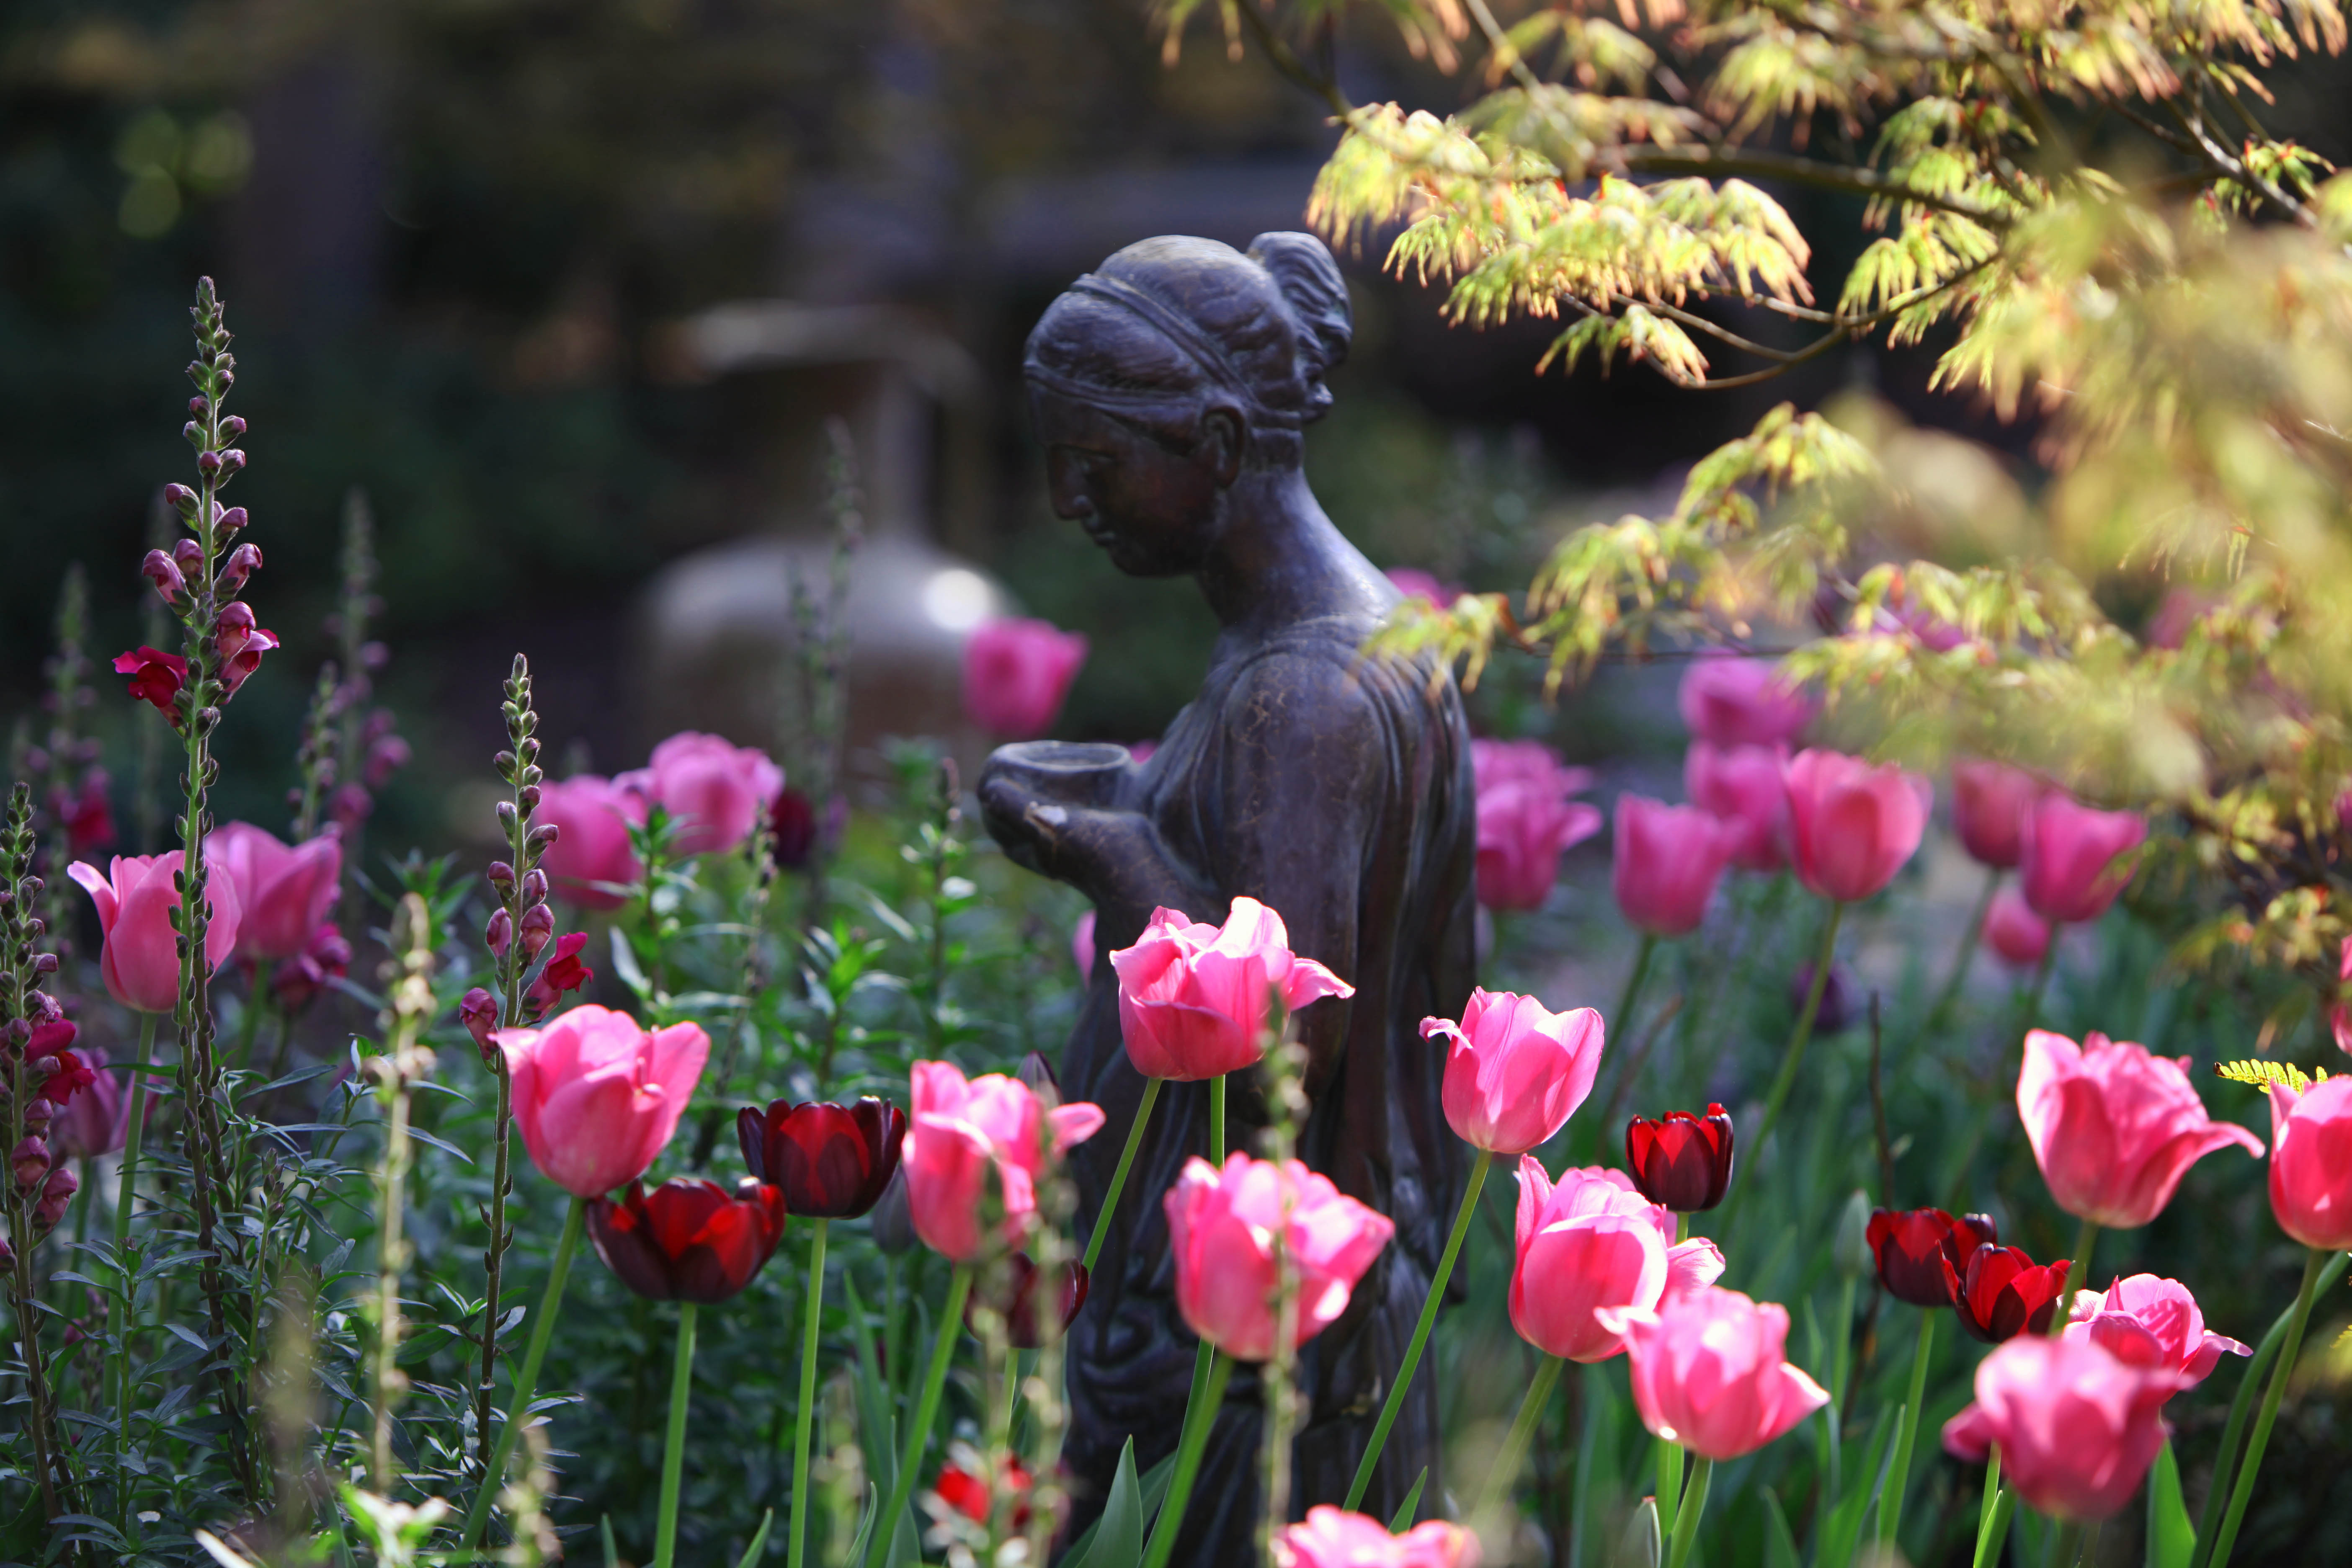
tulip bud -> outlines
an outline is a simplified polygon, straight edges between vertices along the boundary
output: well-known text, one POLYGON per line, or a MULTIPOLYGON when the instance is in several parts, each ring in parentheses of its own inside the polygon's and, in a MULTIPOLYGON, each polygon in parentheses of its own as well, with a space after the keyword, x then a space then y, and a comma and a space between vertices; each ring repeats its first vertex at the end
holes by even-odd
POLYGON ((510 946, 514 932, 513 922, 508 911, 502 908, 494 911, 488 922, 485 934, 486 944, 494 956, 503 958, 510 946))
POLYGON ((554 916, 547 905, 540 904, 527 910, 520 922, 520 932, 526 961, 536 961, 554 934, 554 916))
POLYGON ((1833 1246, 1833 1264, 1842 1277, 1857 1281, 1869 1276, 1874 1268, 1874 1254, 1866 1236, 1871 1209, 1866 1194, 1858 1188, 1851 1194, 1841 1215, 1833 1246))
POLYGON ((482 987, 474 987, 464 996, 458 1010, 459 1017, 473 1037, 487 1067, 495 1068, 499 1051, 491 1035, 498 1023, 498 1004, 489 992, 482 987))
POLYGON ((237 546, 230 554, 220 571, 218 581, 225 591, 235 592, 241 587, 252 573, 262 565, 264 560, 257 547, 249 542, 237 546))
POLYGON ((1710 1102, 1704 1116, 1675 1110, 1656 1120, 1635 1117, 1629 1123, 1626 1141, 1629 1171, 1637 1191, 1651 1202, 1675 1213, 1701 1212, 1720 1205, 1731 1179, 1735 1152, 1735 1131, 1732 1120, 1720 1104, 1710 1102))
POLYGON ((20 1188, 29 1192, 42 1181, 50 1168, 51 1157, 46 1142, 39 1137, 26 1136, 11 1151, 10 1161, 12 1173, 20 1188))
POLYGON ((157 548, 148 552, 142 565, 142 574, 153 583, 159 594, 167 604, 176 605, 186 585, 184 574, 165 552, 157 548))

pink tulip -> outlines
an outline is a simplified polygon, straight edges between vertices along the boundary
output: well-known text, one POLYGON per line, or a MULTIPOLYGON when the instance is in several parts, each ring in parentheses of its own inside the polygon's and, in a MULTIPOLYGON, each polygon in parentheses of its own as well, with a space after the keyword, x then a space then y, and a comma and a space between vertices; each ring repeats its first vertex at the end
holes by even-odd
POLYGON ((1478 902, 1496 910, 1530 910, 1541 907, 1557 878, 1559 855, 1599 831, 1602 817, 1595 806, 1569 797, 1591 784, 1590 770, 1563 766, 1554 752, 1538 742, 1473 742, 1476 791, 1476 883, 1478 902))
POLYGON ((1788 799, 1784 777, 1789 760, 1785 747, 1740 746, 1721 748, 1699 740, 1691 743, 1685 759, 1685 789, 1692 803, 1717 818, 1731 833, 1730 861, 1741 869, 1761 872, 1778 871, 1787 864, 1788 799))
POLYGON ((2068 1213, 2114 1229, 2147 1225, 2168 1203, 2189 1165, 2233 1142, 2261 1156, 2263 1142, 2243 1127, 2210 1121, 2185 1070, 2188 1059, 2154 1057, 2142 1046, 2091 1033, 2080 1047, 2063 1036, 2035 1029, 2027 1035, 2016 1097, 2021 1118, 2053 1200, 2068 1213))
POLYGON ((2088 1339, 2132 1366, 2180 1373, 2184 1387, 2196 1385, 2210 1374, 2223 1353, 2251 1356, 2251 1348, 2236 1340, 2206 1330, 2200 1307, 2188 1289, 2177 1281, 2147 1273, 2118 1279, 2103 1296, 2089 1290, 2078 1292, 2065 1337, 2088 1339))
POLYGON ((2003 763, 1983 760, 1963 760, 1953 764, 1953 780, 1956 826, 1965 850, 1979 862, 1990 868, 2011 868, 2020 864, 2024 821, 2046 787, 2030 773, 2003 763))
POLYGON ((1668 1297, 1654 1311, 1636 1307, 1603 1309, 1600 1319, 1625 1337, 1633 1401, 1648 1430, 1698 1455, 1718 1461, 1737 1458, 1770 1443, 1829 1401, 1829 1395, 1807 1373, 1784 1360, 1789 1312, 1778 1303, 1758 1304, 1744 1294, 1711 1286, 1668 1297))
MULTIPOLYGON (((106 877, 86 861, 68 866, 68 876, 92 896, 105 937, 100 973, 109 994, 122 1005, 141 1012, 167 1013, 176 1008, 181 968, 171 913, 182 901, 173 879, 184 864, 182 853, 152 857, 113 858, 106 877)), ((205 894, 213 910, 205 931, 205 959, 214 969, 232 956, 241 913, 235 880, 210 858, 205 894)))
POLYGON ((2000 1445, 2003 1484, 2014 1487, 2024 1504, 2046 1515, 2078 1521, 2105 1519, 2127 1504, 2166 1438, 2160 1406, 2186 1383, 2182 1373, 2130 1366, 2088 1337, 2056 1337, 2030 1334, 2010 1339, 1978 1364, 1974 1384, 1976 1400, 1948 1423, 1942 1431, 1945 1450, 1964 1461, 1983 1462, 1994 1443, 2000 1445))
POLYGON ((2306 1246, 2331 1251, 2352 1250, 2352 1075, 2320 1081, 2300 1094, 2283 1083, 2271 1086, 2273 1135, 2270 1176, 2271 1203, 2278 1224, 2287 1235, 2306 1246))
POLYGON ((2003 887, 1995 895, 1988 908, 1981 932, 1983 942, 2003 962, 2018 969, 2029 969, 2040 963, 2046 953, 2053 934, 2052 926, 2034 912, 2014 889, 2003 887))
POLYGON ((728 851, 740 845, 782 789, 783 772, 762 752, 709 733, 681 731, 654 747, 646 767, 615 777, 614 787, 635 793, 650 805, 657 805, 680 826, 670 842, 671 850, 681 857, 728 851))
POLYGON ((1229 1157, 1222 1172, 1202 1158, 1191 1158, 1164 1198, 1180 1311, 1197 1335, 1235 1359, 1263 1363, 1274 1354, 1277 1325, 1272 1302, 1277 1279, 1273 1242, 1279 1236, 1297 1285, 1294 1348, 1321 1331, 1345 1311, 1352 1289, 1394 1236, 1391 1220, 1339 1192, 1328 1178, 1295 1160, 1279 1167, 1237 1152, 1229 1157))
POLYGON ((2100 812, 2079 804, 2055 790, 2040 798, 2027 816, 2022 837, 2021 886, 2025 899, 2036 912, 2053 922, 2069 923, 2096 920, 2114 902, 2130 879, 2131 866, 2116 864, 2119 857, 2138 847, 2147 838, 2147 822, 2136 812, 2100 812))
POLYGON ((909 1211, 916 1232, 927 1245, 956 1263, 971 1263, 982 1254, 985 1238, 981 1211, 985 1198, 1002 1201, 1003 1244, 1017 1247, 1034 1220, 1036 1185, 1067 1150, 1097 1132, 1106 1119, 1098 1107, 1080 1101, 1048 1109, 1025 1083, 999 1073, 969 1079, 950 1062, 918 1060, 911 1072, 911 1115, 902 1148, 909 1211))
POLYGON ((1095 935, 1097 921, 1097 911, 1089 907, 1079 918, 1073 929, 1071 942, 1071 953, 1082 981, 1091 975, 1096 954, 1095 935))
POLYGON ((1608 1308, 1652 1309, 1671 1295, 1706 1288, 1723 1273, 1724 1258, 1714 1242, 1699 1237, 1676 1246, 1675 1215, 1643 1197, 1623 1173, 1595 1167, 1568 1170, 1555 1185, 1532 1155, 1520 1160, 1515 1262, 1508 1300, 1513 1328, 1525 1339, 1548 1353, 1582 1363, 1604 1361, 1624 1349, 1623 1330, 1604 1321, 1608 1308))
POLYGON ((1790 763, 1785 778, 1790 807, 1791 859, 1800 882, 1817 895, 1846 903, 1868 898, 1882 890, 1918 847, 1933 801, 1927 781, 1893 765, 1874 766, 1858 758, 1818 748, 1800 753, 1790 763))
POLYGON ((1401 594, 1408 598, 1419 596, 1440 609, 1450 608, 1465 590, 1457 586, 1444 584, 1433 574, 1413 567, 1393 567, 1386 570, 1385 574, 1401 594))
POLYGON ((1684 721, 1694 737, 1716 746, 1770 746, 1793 740, 1811 720, 1816 705, 1790 685, 1769 661, 1714 652, 1691 662, 1681 682, 1677 700, 1684 721))
POLYGON ((532 822, 556 826, 559 837, 548 847, 541 861, 558 895, 583 908, 614 909, 626 901, 625 888, 638 880, 644 870, 631 846, 628 826, 646 820, 644 798, 600 775, 582 774, 545 783, 532 822))
POLYGON ((970 635, 963 654, 963 700, 966 715, 982 729, 1010 741, 1040 737, 1050 728, 1088 650, 1087 639, 1083 635, 1065 633, 1044 620, 1010 618, 984 624, 970 635))
POLYGON ((1219 1077, 1258 1061, 1270 988, 1279 988, 1286 1006, 1295 1009, 1325 996, 1352 996, 1354 989, 1318 963, 1292 954, 1280 915, 1249 897, 1236 897, 1223 929, 1190 920, 1181 911, 1158 908, 1136 944, 1109 954, 1119 985, 1119 1013, 1123 1039, 1135 1069, 1149 1077, 1188 1081, 1219 1077))
POLYGON ((265 830, 245 822, 229 822, 212 836, 222 865, 236 886, 240 913, 235 957, 270 963, 301 954, 327 917, 339 895, 341 854, 339 837, 331 831, 291 847, 265 830))
POLYGON ((1443 1110, 1454 1132, 1475 1147, 1495 1153, 1522 1155, 1553 1137, 1590 1093, 1604 1046, 1604 1025, 1599 1013, 1589 1006, 1554 1015, 1533 997, 1475 988, 1459 1024, 1433 1016, 1423 1020, 1421 1037, 1450 1040, 1442 1089, 1443 1110))
POLYGON ((597 1198, 642 1176, 667 1142, 699 1079, 710 1046, 703 1028, 690 1022, 648 1032, 629 1015, 583 1004, 540 1027, 497 1030, 491 1037, 504 1051, 511 1076, 514 1121, 535 1166, 560 1187, 582 1198, 597 1198))
POLYGON ((1658 937, 1686 934, 1699 926, 1721 873, 1738 842, 1738 834, 1703 808, 1671 805, 1653 799, 1620 794, 1615 815, 1612 889, 1622 913, 1633 927, 1658 937))
POLYGON ((1429 1521, 1395 1536, 1376 1520, 1324 1504, 1308 1509, 1305 1521, 1278 1530, 1271 1539, 1274 1568, 1476 1568, 1481 1560, 1477 1536, 1465 1527, 1440 1521, 1429 1521))

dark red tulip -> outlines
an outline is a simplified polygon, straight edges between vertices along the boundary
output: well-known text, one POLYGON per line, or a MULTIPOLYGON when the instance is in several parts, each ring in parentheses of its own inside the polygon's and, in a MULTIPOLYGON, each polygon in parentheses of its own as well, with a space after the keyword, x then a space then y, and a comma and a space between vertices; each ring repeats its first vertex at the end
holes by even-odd
POLYGON ((632 1182, 619 1203, 599 1197, 590 1203, 586 1222, 596 1250, 614 1273, 635 1292, 651 1300, 677 1300, 713 1305, 739 1293, 772 1256, 781 1239, 787 1210, 778 1188, 746 1177, 731 1194, 714 1181, 679 1178, 667 1181, 646 1195, 639 1183, 632 1182))
POLYGON ((1997 1245, 1997 1225, 1989 1215, 1972 1215, 1958 1219, 1937 1208, 1898 1211, 1881 1208, 1874 1211, 1865 1232, 1881 1283, 1897 1300, 1916 1306, 1933 1308, 1953 1305, 1954 1291, 1947 1278, 1963 1276, 1971 1255, 1979 1247, 1997 1245))
POLYGON ((906 1125, 905 1112, 877 1097, 867 1096, 846 1107, 830 1102, 772 1101, 765 1110, 747 1106, 738 1113, 739 1139, 746 1163, 755 1177, 781 1188, 790 1214, 814 1218, 856 1218, 873 1209, 898 1166, 906 1125))
POLYGON ((1987 1343, 2000 1343, 2022 1332, 2046 1333, 2055 1309, 2064 1296, 2070 1259, 2037 1267, 2021 1248, 1985 1245, 1969 1256, 1964 1273, 1952 1268, 1949 1258, 1943 1258, 1943 1268, 1962 1327, 1973 1337, 1987 1343))
MULTIPOLYGON (((1065 1266, 1055 1296, 1055 1310, 1058 1320, 1048 1331, 1038 1321, 1039 1298, 1042 1294, 1036 1266, 1028 1255, 1017 1252, 1011 1255, 1000 1279, 991 1282, 1002 1290, 991 1289, 991 1303, 1006 1320, 1009 1343, 1016 1350, 1036 1350, 1060 1338, 1083 1307, 1089 1289, 1090 1275, 1083 1265, 1073 1261, 1065 1266)), ((967 1303, 965 1323, 977 1333, 973 1317, 981 1300, 977 1290, 967 1303)))
POLYGON ((771 826, 773 838, 773 854, 778 866, 797 869, 806 865, 814 851, 818 832, 815 810, 807 795, 794 788, 779 789, 771 809, 771 826))
POLYGON ((1735 1136, 1732 1120, 1720 1103, 1710 1103, 1704 1117, 1675 1110, 1656 1120, 1635 1117, 1630 1121, 1626 1137, 1628 1163, 1635 1188, 1650 1201, 1677 1214, 1710 1210, 1721 1203, 1733 1173, 1735 1136))

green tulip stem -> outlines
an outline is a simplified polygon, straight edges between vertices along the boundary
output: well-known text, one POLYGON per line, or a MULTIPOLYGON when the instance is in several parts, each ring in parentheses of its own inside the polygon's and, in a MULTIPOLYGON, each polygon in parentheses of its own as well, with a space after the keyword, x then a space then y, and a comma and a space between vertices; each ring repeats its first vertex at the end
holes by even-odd
POLYGON ((803 1312, 804 1319, 793 1456, 788 1568, 802 1568, 806 1533, 810 1456, 825 1274, 828 1221, 821 1216, 814 1221, 803 1312))
POLYGON ((1641 937, 1635 958, 1620 997, 1616 1010, 1605 1019, 1605 1028, 1622 1042, 1632 1038, 1633 1017, 1652 965, 1658 938, 1646 931, 1641 937))
POLYGON ((914 1416, 902 1445, 899 1464, 887 1504, 876 1518, 866 1557, 866 1568, 884 1568, 898 1523, 912 1497, 917 1475, 939 1407, 973 1279, 972 1267, 960 1262, 953 1268, 947 1299, 940 1315, 933 1349, 914 1416))
POLYGON ((507 1415, 466 1521, 460 1546, 469 1550, 480 1541, 492 1502, 503 1487, 505 1473, 522 1427, 527 1424, 536 1385, 562 1301, 572 1258, 583 1233, 589 1200, 573 1196, 550 1265, 549 1277, 532 1324, 532 1331, 521 1369, 516 1375, 507 1415))
POLYGON ((114 1259, 119 1274, 117 1291, 110 1298, 108 1311, 111 1352, 116 1363, 112 1382, 117 1396, 117 1418, 111 1436, 117 1495, 126 1512, 120 1522, 127 1534, 130 1489, 123 1470, 123 1451, 131 1406, 132 1372, 126 1339, 137 1287, 136 1270, 130 1261, 129 1237, 135 1199, 135 1184, 145 1119, 149 1066, 160 1015, 142 1012, 135 1062, 131 1069, 131 1101, 121 1163, 113 1228, 114 1259))
POLYGON ((1989 868, 1980 896, 1963 932, 1950 971, 1924 1019, 1919 1031, 1923 1045, 1936 1035, 1948 1017, 1965 982, 1980 940, 1981 931, 2004 875, 2002 868, 1989 868))
MULTIPOLYGON (((1751 1173, 1761 1155, 1798 1077, 1814 1026, 1831 971, 1844 904, 1832 900, 1823 929, 1808 992, 1797 1017, 1780 1067, 1769 1089, 1756 1135, 1747 1145, 1753 1152, 1747 1166, 1751 1173)), ((1742 1186, 1742 1194, 1755 1184, 1753 1174, 1742 1186)))
POLYGON ((1998 1559, 1999 1546, 1991 1542, 1990 1528, 2003 1495, 2000 1481, 2001 1461, 1998 1442, 1989 1446, 1988 1463, 1980 1498, 1979 1525, 1972 1560, 1972 1568, 1986 1568, 1989 1545, 1992 1558, 1998 1559))
POLYGON ((1144 1560, 1145 1568, 1165 1568, 1172 1552, 1210 1431, 1213 1427, 1234 1363, 1232 1358, 1212 1352, 1206 1381, 1189 1403, 1168 1494, 1156 1521, 1144 1560))
POLYGON ((660 1489, 656 1541, 654 1568, 674 1568, 677 1518, 680 1500, 692 1368, 696 1341, 697 1302, 681 1301, 660 1489))
POLYGON ((1226 1078, 1222 1075, 1209 1079, 1209 1126, 1210 1163, 1222 1172, 1226 1157, 1226 1078))
POLYGON ((1895 1549, 1915 1447, 1922 1417, 1927 1378, 1932 1353, 1936 1312, 1918 1312, 1919 1326, 1907 1398, 1895 1441, 1892 1462, 1880 1502, 1877 1540, 1891 1550, 1895 1549))
POLYGON ((2090 1263, 2101 1228, 2095 1219, 2084 1218, 2080 1225, 2067 1278, 2067 1288, 2062 1291, 2053 1310, 2047 1331, 2051 1337, 2061 1337, 2071 1318, 2070 1305, 2074 1289, 2095 1289, 2091 1276, 2090 1263))
POLYGON ((1357 1510, 1369 1486, 1386 1439, 1401 1410, 1429 1338, 1491 1166, 1492 1152, 1482 1149, 1475 1153, 1455 1219, 1428 1289, 1424 1306, 1352 1480, 1344 1506, 1349 1512, 1357 1510))
POLYGON ((1507 1499, 1516 1480, 1536 1426, 1567 1363, 1564 1358, 1546 1355, 1528 1388, 1502 1448, 1497 1455, 1471 1518, 1481 1519, 1490 1516, 1507 1499))
POLYGON ((2294 1365, 2321 1273, 2330 1258, 2327 1253, 2316 1248, 2308 1250, 2306 1264, 2276 1363, 2273 1367, 2222 1522, 2208 1563, 2214 1568, 2225 1568, 2260 1470, 2266 1445, 2294 1365))
POLYGON ((1102 1204, 1097 1215, 1081 1263, 1090 1277, 1118 1210, 1123 1191, 1165 1079, 1149 1076, 1127 1139, 1102 1204))
POLYGON ((1696 1542, 1698 1524, 1706 1505, 1711 1479, 1713 1461, 1705 1456, 1696 1456, 1691 1468, 1689 1485, 1675 1513, 1666 1568, 1685 1568, 1696 1542))

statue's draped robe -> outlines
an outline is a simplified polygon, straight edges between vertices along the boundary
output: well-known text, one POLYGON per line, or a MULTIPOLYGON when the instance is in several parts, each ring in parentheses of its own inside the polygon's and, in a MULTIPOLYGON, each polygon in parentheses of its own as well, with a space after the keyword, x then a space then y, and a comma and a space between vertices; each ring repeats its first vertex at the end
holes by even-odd
MULTIPOLYGON (((1342 1500, 1422 1305, 1465 1179, 1467 1152, 1447 1127, 1439 1103, 1444 1044, 1420 1038, 1425 1016, 1458 1017, 1474 981, 1475 801, 1467 735, 1457 688, 1428 664, 1363 657, 1370 618, 1328 617, 1297 624, 1218 663, 1129 787, 1129 804, 1155 824, 1170 860, 1199 894, 1190 918, 1221 924, 1233 896, 1253 895, 1283 915, 1294 952, 1325 963, 1358 989, 1352 998, 1318 1001, 1299 1013, 1312 1106, 1298 1140, 1299 1155, 1345 1193, 1392 1217, 1398 1237, 1360 1284, 1346 1316, 1302 1349, 1299 1384, 1307 1401, 1296 1447, 1291 1513, 1342 1500)), ((1198 1343, 1177 1311, 1163 1195, 1189 1156, 1207 1154, 1207 1085, 1192 1082, 1164 1089, 1068 1344, 1072 1426, 1066 1449, 1076 1499, 1072 1535, 1097 1512, 1130 1434, 1139 1473, 1175 1449, 1198 1343)), ((1097 1214, 1144 1086, 1122 1048, 1109 949, 1131 940, 1150 910, 1105 910, 1090 987, 1060 1069, 1064 1096, 1103 1105, 1108 1125, 1073 1155, 1082 1231, 1097 1214)), ((1237 1367, 1199 1476, 1174 1561, 1201 1568, 1247 1563, 1260 1503, 1261 1395, 1254 1367, 1237 1367)), ((1362 1506, 1385 1521, 1427 1467, 1423 1515, 1440 1496, 1437 1380, 1423 1367, 1362 1506)), ((1232 1080, 1229 1145, 1244 1151, 1265 1112, 1245 1074, 1232 1080)))

